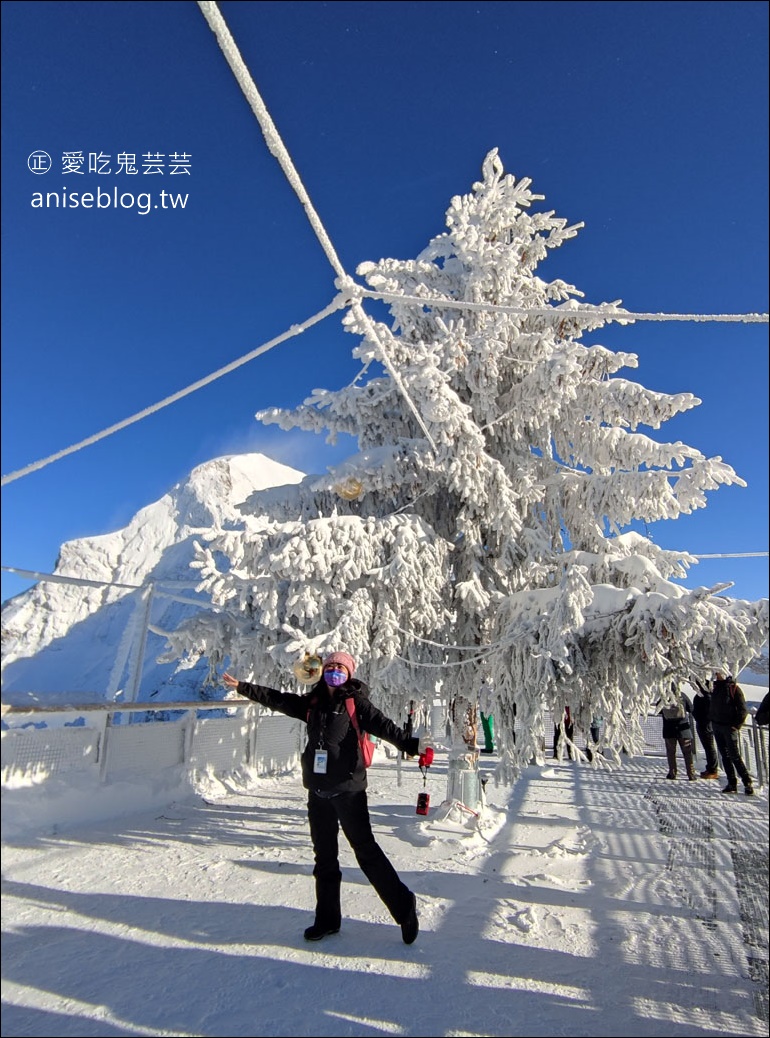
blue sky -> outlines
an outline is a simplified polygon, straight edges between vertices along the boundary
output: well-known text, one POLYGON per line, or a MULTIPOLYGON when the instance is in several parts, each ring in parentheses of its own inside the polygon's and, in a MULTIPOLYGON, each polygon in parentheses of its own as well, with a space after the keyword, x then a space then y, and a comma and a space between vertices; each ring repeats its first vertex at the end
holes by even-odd
MULTIPOLYGON (((346 269, 386 256, 412 258, 442 226, 450 197, 469 190, 489 149, 497 146, 507 171, 529 178, 557 214, 587 227, 541 266, 542 276, 570 280, 594 303, 618 299, 637 312, 718 313, 767 312, 768 8, 764 2, 378 3, 222 3, 220 7, 346 269)), ((2 474, 7 474, 83 439, 203 377, 320 310, 335 295, 331 270, 195 2, 28 2, 3 2, 3 263, 2 474), (184 208, 32 208, 33 192, 73 190, 188 195, 184 208), (72 151, 111 157, 103 173, 62 174, 62 155, 72 151), (53 156, 49 174, 30 173, 27 156, 40 149, 53 156), (115 172, 120 153, 137 155, 137 176, 115 172), (145 174, 142 155, 162 154, 164 174, 145 174), (171 155, 189 155, 189 173, 171 174, 171 155)), ((349 353, 356 343, 333 318, 164 411, 3 488, 3 565, 50 572, 62 541, 117 529, 202 462, 226 453, 257 449, 306 471, 318 471, 341 456, 318 438, 261 427, 252 417, 259 408, 299 404, 315 386, 340 387, 358 370, 349 353)), ((767 325, 642 322, 601 332, 604 346, 639 353, 639 369, 625 373, 653 390, 694 393, 704 404, 653 433, 725 458, 750 485, 711 493, 707 510, 647 530, 659 544, 700 553, 758 552, 767 549, 767 325)), ((690 585, 733 580, 737 597, 767 596, 767 559, 704 560, 691 574, 690 585)), ((3 573, 3 599, 29 585, 3 573)))

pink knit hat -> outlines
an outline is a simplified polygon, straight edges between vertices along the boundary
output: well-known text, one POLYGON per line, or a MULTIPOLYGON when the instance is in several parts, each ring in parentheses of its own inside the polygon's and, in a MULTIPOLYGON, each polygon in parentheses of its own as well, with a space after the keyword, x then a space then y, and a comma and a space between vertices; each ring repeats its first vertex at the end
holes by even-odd
POLYGON ((323 660, 323 669, 333 664, 344 666, 348 672, 349 677, 352 678, 355 671, 356 666, 355 662, 351 656, 344 652, 333 652, 323 660))

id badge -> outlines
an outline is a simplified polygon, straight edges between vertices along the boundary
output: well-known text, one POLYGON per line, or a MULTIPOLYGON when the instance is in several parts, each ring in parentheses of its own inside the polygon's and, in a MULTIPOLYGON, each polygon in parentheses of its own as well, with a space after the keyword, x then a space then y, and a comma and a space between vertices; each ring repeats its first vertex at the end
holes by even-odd
POLYGON ((314 773, 319 774, 325 774, 327 771, 328 752, 324 750, 317 750, 314 755, 314 773))

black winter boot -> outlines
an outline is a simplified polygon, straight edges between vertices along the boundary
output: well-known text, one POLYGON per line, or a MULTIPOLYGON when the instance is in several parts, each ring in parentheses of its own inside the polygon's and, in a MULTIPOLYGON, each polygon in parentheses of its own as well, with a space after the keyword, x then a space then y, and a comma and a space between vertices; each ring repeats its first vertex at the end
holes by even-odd
POLYGON ((318 941, 327 936, 335 934, 339 932, 341 926, 331 927, 327 927, 316 924, 314 924, 304 930, 304 938, 309 941, 318 941))
POLYGON ((412 894, 412 899, 408 915, 401 923, 402 939, 405 944, 411 944, 415 941, 419 931, 419 925, 416 907, 416 896, 412 894))

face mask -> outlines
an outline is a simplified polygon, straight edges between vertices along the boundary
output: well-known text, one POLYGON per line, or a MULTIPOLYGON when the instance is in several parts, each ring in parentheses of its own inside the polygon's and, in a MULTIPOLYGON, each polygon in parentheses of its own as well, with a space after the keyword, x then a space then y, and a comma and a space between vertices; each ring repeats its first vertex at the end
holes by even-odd
POLYGON ((347 672, 342 669, 331 668, 323 671, 323 676, 324 680, 328 686, 335 687, 341 686, 347 682, 348 678, 347 672))

